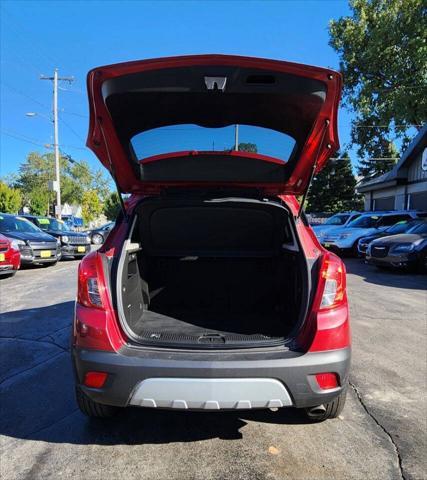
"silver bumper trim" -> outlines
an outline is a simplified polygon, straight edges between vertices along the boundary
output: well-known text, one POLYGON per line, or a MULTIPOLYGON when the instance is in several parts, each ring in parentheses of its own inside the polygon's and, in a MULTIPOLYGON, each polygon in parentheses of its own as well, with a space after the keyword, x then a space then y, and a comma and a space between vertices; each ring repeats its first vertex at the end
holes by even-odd
POLYGON ((138 384, 130 400, 130 405, 155 408, 218 410, 227 409, 275 408, 293 405, 292 401, 286 388, 279 380, 267 378, 216 378, 212 379, 198 378, 149 378, 138 384))

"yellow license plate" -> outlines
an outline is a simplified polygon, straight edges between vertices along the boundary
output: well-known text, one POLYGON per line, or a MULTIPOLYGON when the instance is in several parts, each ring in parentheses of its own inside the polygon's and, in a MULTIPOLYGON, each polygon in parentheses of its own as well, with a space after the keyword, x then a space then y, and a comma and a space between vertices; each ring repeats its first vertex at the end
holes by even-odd
POLYGON ((79 246, 78 245, 77 250, 79 253, 84 253, 85 251, 85 247, 83 246, 79 246))
POLYGON ((46 250, 42 250, 41 252, 40 250, 40 257, 43 258, 50 258, 51 256, 51 251, 46 250))
POLYGON ((0 254, 0 262, 6 261, 5 260, 5 254, 1 253, 0 254))

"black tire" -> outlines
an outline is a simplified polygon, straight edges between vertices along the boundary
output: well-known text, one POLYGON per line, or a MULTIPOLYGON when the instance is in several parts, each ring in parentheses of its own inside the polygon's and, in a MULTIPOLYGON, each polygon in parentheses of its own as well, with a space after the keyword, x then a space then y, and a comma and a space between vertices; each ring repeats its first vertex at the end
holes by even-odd
POLYGON ((358 250, 358 241, 357 239, 351 248, 350 251, 350 256, 354 257, 355 258, 360 258, 361 256, 358 250))
POLYGON ((322 422, 329 419, 337 418, 341 413, 344 407, 347 393, 347 389, 345 389, 339 396, 332 401, 324 404, 318 407, 324 407, 320 410, 313 412, 313 408, 305 408, 304 411, 306 417, 309 421, 313 423, 317 423, 322 422))
POLYGON ((93 244, 98 245, 102 245, 100 244, 104 243, 104 239, 102 235, 99 233, 95 233, 94 235, 93 233, 91 240, 93 244))
POLYGON ((98 403, 92 400, 80 390, 80 388, 76 387, 76 396, 77 404, 81 412, 87 416, 93 418, 109 418, 115 415, 118 411, 118 407, 111 406, 98 403))

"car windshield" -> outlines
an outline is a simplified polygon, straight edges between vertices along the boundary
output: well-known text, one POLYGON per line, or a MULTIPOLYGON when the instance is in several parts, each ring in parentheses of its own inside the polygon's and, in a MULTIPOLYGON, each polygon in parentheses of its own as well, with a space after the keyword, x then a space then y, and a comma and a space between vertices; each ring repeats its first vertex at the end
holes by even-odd
POLYGON ((329 218, 325 223, 325 225, 344 225, 347 220, 349 217, 349 215, 343 215, 339 214, 341 215, 335 215, 329 218))
POLYGON ((0 232, 3 233, 23 232, 40 233, 41 231, 39 228, 29 221, 21 217, 5 216, 0 216, 0 232))
POLYGON ((37 221, 41 229, 45 230, 62 231, 69 231, 69 229, 65 223, 56 219, 52 218, 37 218, 37 221))
POLYGON ((362 215, 362 216, 353 221, 349 223, 348 227, 353 228, 372 228, 376 226, 380 218, 379 216, 375 215, 362 215))
POLYGON ((408 230, 407 233, 426 234, 427 234, 427 222, 425 221, 421 223, 419 223, 408 230))
POLYGON ((419 224, 419 222, 415 221, 401 221, 389 227, 384 232, 391 235, 403 233, 409 231, 407 230, 419 224))

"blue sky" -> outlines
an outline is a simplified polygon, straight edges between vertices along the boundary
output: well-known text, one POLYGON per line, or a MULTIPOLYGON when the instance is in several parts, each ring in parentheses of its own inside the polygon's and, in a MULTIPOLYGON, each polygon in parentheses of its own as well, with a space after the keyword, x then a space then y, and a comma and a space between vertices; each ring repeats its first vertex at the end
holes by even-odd
MULTIPOLYGON (((59 97, 60 117, 60 142, 62 150, 77 160, 86 160, 96 168, 100 164, 95 156, 85 147, 88 119, 85 79, 88 70, 96 66, 131 60, 183 54, 227 53, 280 59, 334 68, 338 68, 338 57, 329 45, 327 27, 330 19, 350 14, 347 2, 338 0, 264 1, 159 1, 155 2, 127 1, 1 1, 1 122, 0 177, 15 172, 30 151, 48 152, 44 145, 52 143, 53 130, 49 118, 51 114, 52 82, 39 80, 40 74, 51 75, 57 66, 60 75, 76 77, 72 84, 62 83, 59 97), (38 113, 36 117, 26 117, 27 112, 38 113)), ((341 108, 339 126, 341 146, 349 142, 350 114, 341 108)))

